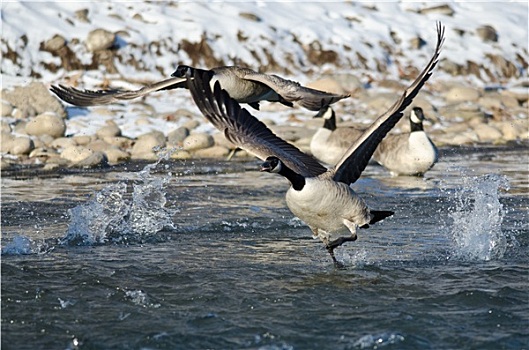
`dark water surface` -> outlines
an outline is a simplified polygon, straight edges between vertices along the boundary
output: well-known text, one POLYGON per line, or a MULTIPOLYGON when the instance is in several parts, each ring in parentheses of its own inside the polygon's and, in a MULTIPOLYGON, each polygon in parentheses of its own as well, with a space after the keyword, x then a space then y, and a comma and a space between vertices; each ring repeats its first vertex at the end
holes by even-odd
POLYGON ((290 214, 283 200, 288 184, 282 177, 256 172, 258 162, 164 162, 155 165, 131 164, 104 171, 69 171, 61 174, 5 173, 2 179, 2 304, 1 309, 2 349, 464 349, 529 349, 529 186, 528 151, 525 147, 446 150, 439 163, 423 178, 392 177, 379 166, 369 166, 354 188, 375 209, 394 210, 396 215, 359 233, 359 239, 336 250, 337 256, 348 268, 335 270, 321 242, 312 239, 310 230, 290 214))

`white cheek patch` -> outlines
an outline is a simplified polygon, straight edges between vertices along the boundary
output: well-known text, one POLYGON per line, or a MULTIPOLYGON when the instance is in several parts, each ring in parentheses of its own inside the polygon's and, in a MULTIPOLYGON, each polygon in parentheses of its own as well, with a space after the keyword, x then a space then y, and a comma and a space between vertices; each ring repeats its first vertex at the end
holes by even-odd
POLYGON ((328 120, 331 119, 332 115, 333 112, 331 108, 327 108, 326 112, 324 113, 323 118, 328 120))
POLYGON ((276 167, 273 168, 271 172, 274 173, 279 173, 281 171, 282 167, 281 162, 279 162, 276 167))
POLYGON ((421 121, 417 116, 415 112, 415 111, 412 110, 410 115, 410 119, 413 123, 420 124, 421 122, 421 121))

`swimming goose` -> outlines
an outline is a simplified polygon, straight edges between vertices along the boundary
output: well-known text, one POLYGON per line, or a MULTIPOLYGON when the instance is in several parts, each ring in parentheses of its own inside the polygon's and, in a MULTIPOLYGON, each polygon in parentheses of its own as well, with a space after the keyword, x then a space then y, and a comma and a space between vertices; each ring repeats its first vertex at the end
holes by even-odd
MULTIPOLYGON (((325 106, 351 96, 347 95, 330 93, 302 86, 297 82, 281 78, 280 76, 259 73, 247 68, 235 66, 226 66, 210 69, 215 78, 212 82, 218 80, 223 88, 239 103, 247 103, 253 108, 259 110, 259 101, 279 102, 292 108, 294 102, 307 109, 316 111, 325 106)), ((129 100, 144 96, 152 92, 180 88, 187 88, 186 73, 200 69, 184 65, 179 65, 171 78, 149 85, 135 91, 117 90, 80 90, 62 85, 52 85, 51 91, 64 101, 77 106, 88 106, 109 104, 125 100, 129 100)))
MULTIPOLYGON (((409 118, 411 129, 409 133, 387 135, 379 144, 373 155, 373 159, 390 171, 394 175, 410 175, 421 176, 437 162, 438 150, 423 129, 424 114, 420 107, 414 107, 411 112, 409 118)), ((314 116, 324 118, 324 125, 318 129, 311 139, 310 148, 312 155, 322 162, 331 165, 335 165, 350 146, 364 131, 353 127, 337 127, 335 113, 331 106, 325 106, 314 116)))
POLYGON ((432 168, 438 159, 438 150, 423 129, 423 120, 425 120, 423 110, 419 107, 414 107, 411 112, 409 117, 411 129, 410 133, 396 134, 389 134, 379 145, 373 155, 373 159, 386 168, 394 175, 399 175, 422 176, 427 171, 432 168))
POLYGON ((356 228, 366 228, 370 225, 392 215, 391 211, 371 211, 366 204, 350 187, 360 176, 379 143, 403 115, 403 111, 412 101, 431 74, 438 61, 444 35, 444 27, 438 24, 437 29, 437 44, 434 55, 418 77, 387 112, 380 116, 354 143, 345 153, 335 167, 328 169, 322 165, 315 159, 277 136, 261 122, 238 104, 217 82, 211 87, 212 72, 192 70, 187 71, 188 84, 192 97, 203 115, 233 143, 263 160, 261 171, 277 173, 287 178, 291 185, 286 194, 286 203, 292 213, 307 224, 315 237, 319 238, 325 245, 336 267, 344 266, 335 258, 334 249, 346 242, 357 240, 356 228))

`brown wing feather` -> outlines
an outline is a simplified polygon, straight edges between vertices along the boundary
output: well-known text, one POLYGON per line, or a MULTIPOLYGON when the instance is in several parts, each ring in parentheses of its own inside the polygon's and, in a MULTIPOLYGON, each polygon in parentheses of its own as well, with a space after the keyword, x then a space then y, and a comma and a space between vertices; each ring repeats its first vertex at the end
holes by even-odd
POLYGON ((301 106, 312 111, 318 111, 323 107, 334 103, 342 99, 349 97, 351 95, 336 94, 305 87, 294 81, 285 79, 275 75, 271 75, 254 72, 244 75, 244 79, 260 82, 271 88, 287 102, 295 102, 301 106))
POLYGON ((373 153, 380 142, 402 117, 404 109, 409 106, 424 84, 430 77, 438 61, 444 39, 445 28, 441 23, 437 23, 437 43, 434 54, 427 65, 413 83, 407 88, 403 94, 388 111, 379 117, 348 150, 330 173, 334 180, 349 184, 353 183, 358 179, 368 163, 373 153))
POLYGON ((239 147, 253 154, 263 160, 270 156, 276 156, 295 172, 307 177, 317 176, 328 170, 314 158, 304 153, 294 146, 275 135, 270 129, 232 99, 226 91, 222 89, 217 81, 212 92, 209 82, 211 78, 211 73, 197 71, 189 74, 188 85, 193 98, 198 107, 207 119, 218 129, 223 132, 229 140, 239 147))
POLYGON ((56 86, 54 85, 49 89, 64 101, 74 105, 86 107, 86 106, 103 105, 119 102, 123 100, 131 100, 148 94, 152 92, 186 87, 186 78, 171 78, 143 87, 138 90, 129 91, 125 90, 99 90, 95 91, 89 90, 81 90, 71 87, 60 85, 56 86))

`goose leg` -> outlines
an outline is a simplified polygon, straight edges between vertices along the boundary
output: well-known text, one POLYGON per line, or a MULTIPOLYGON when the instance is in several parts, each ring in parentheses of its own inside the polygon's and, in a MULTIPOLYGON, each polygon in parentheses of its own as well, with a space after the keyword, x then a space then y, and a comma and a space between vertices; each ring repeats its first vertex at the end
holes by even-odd
POLYGON ((231 160, 237 151, 241 149, 239 147, 235 147, 237 148, 232 149, 228 155, 227 157, 227 161, 231 161, 231 160))
POLYGON ((344 243, 346 242, 355 241, 357 238, 356 234, 355 236, 347 237, 340 237, 337 239, 331 242, 326 245, 326 248, 330 255, 336 268, 342 269, 345 268, 345 265, 337 260, 335 257, 334 253, 334 249, 340 246, 344 243))

